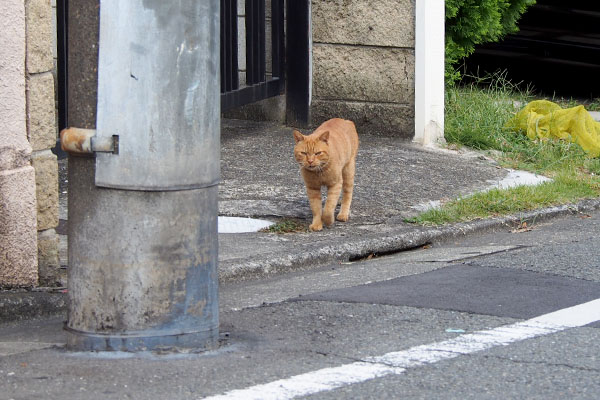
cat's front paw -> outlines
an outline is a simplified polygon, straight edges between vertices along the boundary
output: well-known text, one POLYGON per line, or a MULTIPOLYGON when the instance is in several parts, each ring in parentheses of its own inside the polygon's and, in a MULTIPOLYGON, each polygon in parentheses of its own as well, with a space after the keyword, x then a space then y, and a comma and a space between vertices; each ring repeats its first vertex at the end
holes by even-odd
POLYGON ((311 231, 321 231, 323 227, 323 226, 321 222, 315 222, 308 226, 311 231))
POLYGON ((334 223, 334 219, 333 214, 325 214, 325 212, 322 216, 322 220, 325 225, 328 226, 332 225, 334 223))
POLYGON ((349 214, 347 213, 339 213, 336 218, 339 221, 343 222, 347 222, 349 218, 349 214))

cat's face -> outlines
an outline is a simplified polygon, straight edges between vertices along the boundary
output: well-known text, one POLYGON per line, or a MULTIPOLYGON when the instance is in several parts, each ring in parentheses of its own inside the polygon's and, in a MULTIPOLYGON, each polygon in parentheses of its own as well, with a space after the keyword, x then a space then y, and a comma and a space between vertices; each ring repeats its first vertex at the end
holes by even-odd
POLYGON ((299 131, 294 131, 294 137, 296 141, 296 145, 294 149, 294 156, 299 165, 307 170, 317 172, 322 171, 329 161, 329 147, 328 142, 329 136, 329 132, 325 132, 316 137, 312 136, 303 136, 299 131))

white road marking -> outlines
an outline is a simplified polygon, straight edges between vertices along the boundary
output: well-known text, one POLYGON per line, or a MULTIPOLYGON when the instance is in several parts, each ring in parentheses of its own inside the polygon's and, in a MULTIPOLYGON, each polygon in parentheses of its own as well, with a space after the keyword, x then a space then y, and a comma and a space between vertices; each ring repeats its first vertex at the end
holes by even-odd
POLYGON ((539 316, 529 320, 488 330, 462 335, 449 340, 415 347, 401 351, 388 353, 382 356, 370 357, 362 361, 330 368, 326 368, 250 387, 245 389, 233 390, 224 394, 205 398, 211 400, 224 399, 231 400, 235 399, 246 400, 256 399, 269 400, 276 400, 290 399, 330 390, 384 376, 403 373, 407 369, 425 365, 493 348, 499 346, 504 346, 520 341, 559 332, 570 328, 581 327, 600 320, 600 298, 592 301, 539 316))

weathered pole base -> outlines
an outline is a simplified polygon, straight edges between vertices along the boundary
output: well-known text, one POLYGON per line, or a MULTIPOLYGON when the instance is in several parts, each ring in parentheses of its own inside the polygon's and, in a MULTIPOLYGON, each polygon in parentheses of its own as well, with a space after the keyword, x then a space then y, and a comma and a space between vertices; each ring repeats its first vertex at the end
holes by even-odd
POLYGON ((141 334, 137 336, 132 333, 125 335, 108 335, 77 331, 66 327, 67 339, 67 348, 71 350, 80 351, 120 351, 129 352, 152 351, 177 351, 180 349, 203 351, 216 347, 217 343, 215 339, 218 337, 218 329, 213 329, 209 331, 199 332, 190 332, 182 334, 175 332, 171 334, 164 332, 156 332, 155 336, 149 332, 145 335, 141 334))
POLYGON ((150 192, 109 189, 96 187, 94 183, 95 169, 94 158, 69 156, 69 293, 70 305, 66 327, 68 349, 79 351, 149 351, 177 347, 205 350, 215 347, 218 339, 217 218, 216 212, 202 212, 203 209, 217 210, 218 186, 189 190, 150 192))

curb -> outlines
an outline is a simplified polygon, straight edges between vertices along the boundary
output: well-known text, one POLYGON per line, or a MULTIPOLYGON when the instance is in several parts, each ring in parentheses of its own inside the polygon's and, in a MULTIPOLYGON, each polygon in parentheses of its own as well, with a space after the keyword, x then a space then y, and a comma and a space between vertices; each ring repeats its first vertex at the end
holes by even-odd
POLYGON ((357 240, 347 240, 342 243, 335 241, 322 242, 318 245, 307 247, 300 253, 285 255, 275 253, 248 258, 230 260, 219 265, 219 282, 241 281, 284 272, 305 270, 329 263, 355 261, 371 255, 385 255, 414 249, 435 242, 442 242, 466 235, 491 231, 506 227, 513 227, 523 222, 533 223, 547 220, 558 217, 580 213, 590 212, 600 209, 600 199, 588 199, 575 204, 570 204, 535 210, 503 217, 484 219, 438 227, 416 227, 408 231, 382 234, 373 234, 357 240))
MULTIPOLYGON (((284 272, 306 270, 329 263, 355 261, 371 255, 385 255, 413 249, 435 242, 442 242, 472 234, 487 232, 507 227, 513 227, 523 222, 533 223, 552 219, 557 217, 600 210, 600 199, 589 199, 578 203, 546 208, 498 218, 485 219, 439 227, 416 227, 408 231, 383 234, 384 235, 373 234, 360 239, 342 242, 331 241, 312 246, 299 253, 283 256, 277 252, 252 258, 230 260, 219 265, 219 282, 240 281, 284 272)), ((65 313, 67 309, 67 294, 48 291, 8 291, 0 293, 0 323, 65 313)))
POLYGON ((5 292, 0 292, 0 323, 17 321, 39 317, 65 313, 67 309, 67 294, 63 293, 40 291, 20 291, 16 292, 10 291, 5 292))

